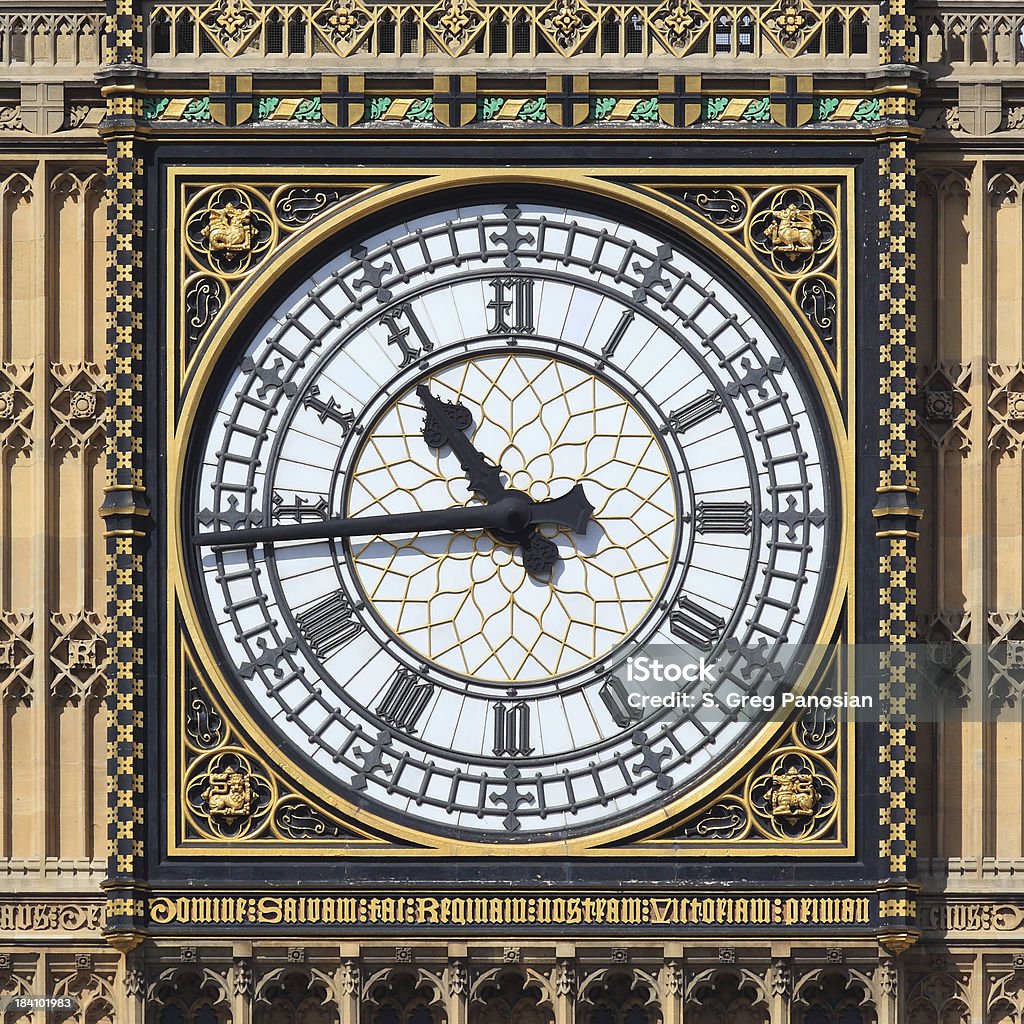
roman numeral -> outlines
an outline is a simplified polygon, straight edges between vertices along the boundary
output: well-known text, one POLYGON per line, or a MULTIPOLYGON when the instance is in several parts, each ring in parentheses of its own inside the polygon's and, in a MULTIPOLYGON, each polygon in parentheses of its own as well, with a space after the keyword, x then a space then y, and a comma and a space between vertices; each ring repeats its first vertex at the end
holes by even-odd
POLYGON ((424 353, 432 351, 434 346, 418 318, 410 303, 401 303, 387 313, 382 314, 381 320, 389 329, 388 344, 397 346, 402 354, 400 367, 404 368, 422 357, 424 353), (418 345, 410 342, 409 338, 410 332, 415 335, 418 345), (398 321, 404 317, 409 326, 400 326, 398 321))
POLYGON ((628 695, 624 685, 617 676, 610 675, 605 677, 598 692, 600 697, 616 725, 625 729, 642 718, 642 709, 630 706, 627 699, 628 695))
POLYGON ((704 650, 710 650, 720 638, 725 624, 724 619, 699 605, 686 595, 681 595, 678 599, 675 607, 670 613, 670 629, 672 633, 687 643, 704 650))
POLYGON ((722 409, 724 402, 722 396, 714 390, 710 390, 679 409, 671 411, 669 417, 671 428, 677 433, 682 433, 706 419, 714 415, 722 409))
POLYGON ((694 519, 696 531, 701 534, 722 534, 733 533, 750 534, 752 526, 751 506, 749 502, 724 502, 718 503, 698 502, 694 519))
POLYGON ((494 705, 494 738, 493 753, 497 756, 527 756, 534 750, 530 745, 530 708, 523 700, 509 705, 499 702, 494 705))
POLYGON ((632 310, 626 310, 622 314, 618 323, 613 333, 601 350, 601 355, 602 359, 610 359, 614 354, 617 348, 629 327, 634 320, 635 314, 632 310))
POLYGON ((376 708, 376 714, 384 721, 398 729, 410 734, 416 733, 415 724, 425 707, 433 691, 433 682, 423 680, 407 669, 398 669, 391 676, 387 691, 376 708))
POLYGON ((535 334, 534 315, 534 282, 532 278, 516 277, 493 278, 489 283, 494 293, 494 299, 487 303, 487 309, 492 312, 494 323, 488 329, 490 334, 500 335, 535 334))
POLYGON ((325 400, 319 397, 321 391, 317 385, 312 385, 302 400, 303 407, 311 408, 316 412, 321 423, 325 423, 328 418, 341 427, 342 438, 347 437, 354 423, 354 415, 352 411, 342 412, 333 396, 325 400))
POLYGON ((358 634, 362 627, 347 597, 342 590, 337 590, 295 617, 301 633, 318 658, 324 659, 358 634))

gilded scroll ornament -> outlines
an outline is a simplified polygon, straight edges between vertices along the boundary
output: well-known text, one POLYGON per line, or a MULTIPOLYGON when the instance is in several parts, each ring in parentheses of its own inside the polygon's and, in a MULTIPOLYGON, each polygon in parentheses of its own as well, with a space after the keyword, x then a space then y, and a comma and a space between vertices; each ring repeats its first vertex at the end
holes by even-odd
POLYGON ((273 824, 275 832, 288 839, 309 840, 317 839, 322 840, 328 839, 339 840, 355 838, 354 834, 343 828, 340 824, 323 814, 308 801, 295 797, 284 797, 275 808, 273 824))

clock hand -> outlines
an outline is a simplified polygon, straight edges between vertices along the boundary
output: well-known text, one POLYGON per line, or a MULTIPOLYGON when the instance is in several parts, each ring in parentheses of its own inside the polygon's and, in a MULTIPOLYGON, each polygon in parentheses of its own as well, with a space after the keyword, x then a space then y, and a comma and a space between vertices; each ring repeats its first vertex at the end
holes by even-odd
POLYGON ((198 546, 242 546, 265 542, 337 538, 437 531, 492 529, 509 539, 522 543, 520 537, 536 523, 545 523, 568 527, 579 533, 585 532, 593 507, 586 498, 582 484, 578 484, 560 497, 537 502, 518 492, 509 491, 496 503, 476 506, 458 506, 446 509, 371 516, 334 518, 322 521, 211 532, 193 536, 192 543, 198 546))
POLYGON ((501 468, 487 460, 470 442, 464 432, 471 422, 471 417, 465 407, 455 403, 446 403, 434 396, 426 385, 420 384, 416 389, 427 417, 422 433, 428 446, 439 449, 446 442, 457 457, 472 490, 491 503, 500 500, 507 492, 500 479, 501 468))

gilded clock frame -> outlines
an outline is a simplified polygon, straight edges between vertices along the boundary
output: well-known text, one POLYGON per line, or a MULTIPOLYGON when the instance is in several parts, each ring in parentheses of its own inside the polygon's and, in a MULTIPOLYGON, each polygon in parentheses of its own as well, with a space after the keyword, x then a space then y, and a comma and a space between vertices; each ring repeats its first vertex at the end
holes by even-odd
MULTIPOLYGON (((371 169, 268 167, 168 167, 166 228, 165 481, 168 511, 181 508, 185 448, 198 401, 236 327, 264 295, 264 285, 282 269, 293 266, 332 234, 403 199, 495 185, 545 185, 629 204, 697 241, 742 275, 764 305, 781 323, 821 398, 836 449, 842 509, 836 579, 817 642, 853 643, 855 616, 855 371, 851 350, 856 299, 853 267, 853 171, 849 168, 714 167, 673 170, 615 166, 582 171, 561 167, 459 170, 439 167, 371 169), (286 184, 341 186, 351 192, 284 239, 276 227, 266 258, 249 273, 235 273, 206 336, 189 355, 183 351, 184 236, 185 188, 229 187, 240 182, 278 189, 286 184), (750 244, 749 231, 725 232, 677 199, 680 191, 724 186, 744 189, 831 188, 835 195, 835 275, 843 330, 837 330, 833 356, 797 307, 793 282, 767 268, 750 244)), ((748 747, 683 796, 632 821, 572 839, 545 843, 505 844, 453 840, 403 826, 354 807, 278 751, 219 674, 212 649, 207 644, 186 583, 180 523, 169 521, 167 533, 166 680, 163 711, 169 724, 165 765, 167 854, 174 856, 264 857, 286 851, 292 856, 533 857, 537 856, 846 857, 855 851, 854 723, 841 723, 832 756, 837 787, 837 804, 831 838, 806 841, 767 836, 725 842, 682 840, 673 830, 724 796, 748 803, 753 774, 781 752, 796 750, 794 721, 765 725, 748 747), (197 756, 208 756, 188 745, 184 719, 186 691, 199 678, 200 697, 229 730, 215 753, 228 753, 261 766, 275 797, 307 800, 336 837, 298 841, 264 826, 255 835, 185 838, 187 810, 184 791, 197 756)), ((839 655, 836 668, 850 685, 849 667, 839 655)), ((804 686, 822 666, 816 663, 804 676, 804 686)))

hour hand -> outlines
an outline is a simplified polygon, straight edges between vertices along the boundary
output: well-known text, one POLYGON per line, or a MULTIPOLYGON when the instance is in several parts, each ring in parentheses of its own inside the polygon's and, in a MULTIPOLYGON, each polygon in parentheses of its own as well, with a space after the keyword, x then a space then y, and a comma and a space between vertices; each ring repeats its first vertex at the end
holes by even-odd
POLYGON ((447 443, 457 457, 472 490, 489 502, 496 502, 504 496, 506 489, 500 479, 501 468, 487 460, 470 442, 464 432, 472 422, 472 417, 468 409, 461 404, 444 402, 432 394, 426 385, 420 384, 415 391, 422 402, 426 417, 423 429, 424 441, 432 448, 439 448, 447 443))

